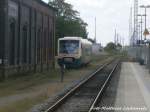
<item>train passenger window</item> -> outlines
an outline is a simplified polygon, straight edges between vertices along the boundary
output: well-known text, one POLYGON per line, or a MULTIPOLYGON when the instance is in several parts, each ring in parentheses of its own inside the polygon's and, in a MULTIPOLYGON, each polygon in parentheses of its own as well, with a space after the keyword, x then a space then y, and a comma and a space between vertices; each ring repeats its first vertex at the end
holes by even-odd
POLYGON ((16 25, 15 20, 12 19, 10 23, 10 27, 9 25, 10 29, 9 35, 10 41, 10 45, 9 43, 10 49, 10 57, 9 55, 10 59, 9 57, 10 61, 10 65, 14 65, 15 63, 15 35, 16 37, 15 32, 16 25))
POLYGON ((79 50, 79 41, 75 40, 64 40, 60 41, 60 53, 73 54, 78 54, 79 50))

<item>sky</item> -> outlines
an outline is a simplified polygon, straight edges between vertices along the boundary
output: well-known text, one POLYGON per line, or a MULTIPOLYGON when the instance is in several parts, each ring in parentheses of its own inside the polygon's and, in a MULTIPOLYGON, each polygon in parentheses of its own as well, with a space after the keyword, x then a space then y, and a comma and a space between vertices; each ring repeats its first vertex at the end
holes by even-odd
MULTIPOLYGON (((105 46, 108 42, 113 41, 114 41, 115 29, 116 29, 120 36, 125 39, 125 44, 128 44, 129 42, 129 21, 130 9, 133 5, 133 1, 135 0, 67 0, 65 1, 73 5, 75 10, 78 10, 76 11, 80 12, 80 16, 88 25, 87 29, 89 33, 89 38, 94 38, 95 36, 95 18, 96 16, 97 24, 97 36, 96 34, 97 40, 98 42, 105 46)), ((139 0, 139 5, 146 4, 150 4, 150 0, 139 0)), ((139 13, 144 13, 142 9, 139 9, 139 13)), ((148 21, 148 24, 150 28, 150 21, 148 21)), ((150 10, 149 8, 148 14, 150 15, 150 10)), ((148 20, 150 20, 150 17, 148 17, 148 20)), ((47 0, 43 0, 46 2, 47 2, 47 0)))

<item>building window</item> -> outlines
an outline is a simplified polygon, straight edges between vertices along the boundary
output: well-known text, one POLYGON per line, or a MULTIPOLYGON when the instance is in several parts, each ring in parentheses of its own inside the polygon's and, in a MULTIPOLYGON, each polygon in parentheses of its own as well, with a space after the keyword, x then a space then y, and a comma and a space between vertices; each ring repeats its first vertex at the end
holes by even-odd
POLYGON ((21 59, 23 59, 22 61, 25 65, 27 62, 27 43, 28 33, 28 29, 27 25, 25 25, 23 26, 22 35, 22 54, 23 58, 21 59))
POLYGON ((10 51, 9 58, 10 56, 9 60, 10 59, 9 63, 10 61, 10 65, 14 65, 15 63, 15 37, 16 35, 15 34, 16 24, 14 19, 12 19, 10 23, 9 30, 10 28, 9 32, 10 44, 9 43, 10 48, 9 46, 10 51))
POLYGON ((49 41, 48 42, 49 46, 48 44, 49 50, 49 54, 48 52, 49 55, 48 60, 51 60, 52 58, 53 53, 52 48, 53 50, 52 46, 53 48, 52 44, 53 40, 52 42, 52 31, 50 31, 49 34, 49 41))
POLYGON ((32 43, 31 34, 29 37, 29 64, 33 63, 32 62, 32 52, 31 54, 32 48, 31 47, 32 43))
POLYGON ((47 60, 47 41, 48 43, 47 38, 47 29, 45 27, 44 32, 44 40, 43 38, 44 42, 43 41, 44 45, 44 47, 43 45, 44 50, 43 53, 44 51, 43 57, 44 55, 44 61, 46 64, 47 60))
POLYGON ((41 61, 41 37, 42 31, 41 33, 41 28, 39 28, 37 34, 37 63, 39 64, 41 61))

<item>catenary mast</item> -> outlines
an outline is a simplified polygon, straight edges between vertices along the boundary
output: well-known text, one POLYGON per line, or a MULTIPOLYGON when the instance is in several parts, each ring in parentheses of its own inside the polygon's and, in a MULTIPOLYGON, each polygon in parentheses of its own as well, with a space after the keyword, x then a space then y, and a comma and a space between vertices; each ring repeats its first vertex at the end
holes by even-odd
POLYGON ((130 45, 132 46, 134 42, 133 41, 133 8, 131 6, 130 11, 129 24, 129 31, 130 45))
POLYGON ((135 46, 137 44, 138 36, 138 0, 134 0, 134 26, 133 39, 133 45, 135 46))

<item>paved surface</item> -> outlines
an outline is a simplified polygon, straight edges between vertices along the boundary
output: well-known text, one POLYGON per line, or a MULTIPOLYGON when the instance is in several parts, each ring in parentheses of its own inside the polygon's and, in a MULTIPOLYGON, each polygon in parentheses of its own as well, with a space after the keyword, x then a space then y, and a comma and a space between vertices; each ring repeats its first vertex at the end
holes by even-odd
MULTIPOLYGON (((116 98, 115 105, 115 107, 119 107, 123 109, 122 110, 121 112, 129 112, 127 111, 134 112, 150 112, 150 76, 147 70, 143 67, 136 63, 134 63, 126 62, 122 64, 122 68, 120 77, 119 82, 116 98)), ((116 112, 118 112, 117 110, 116 112)))

